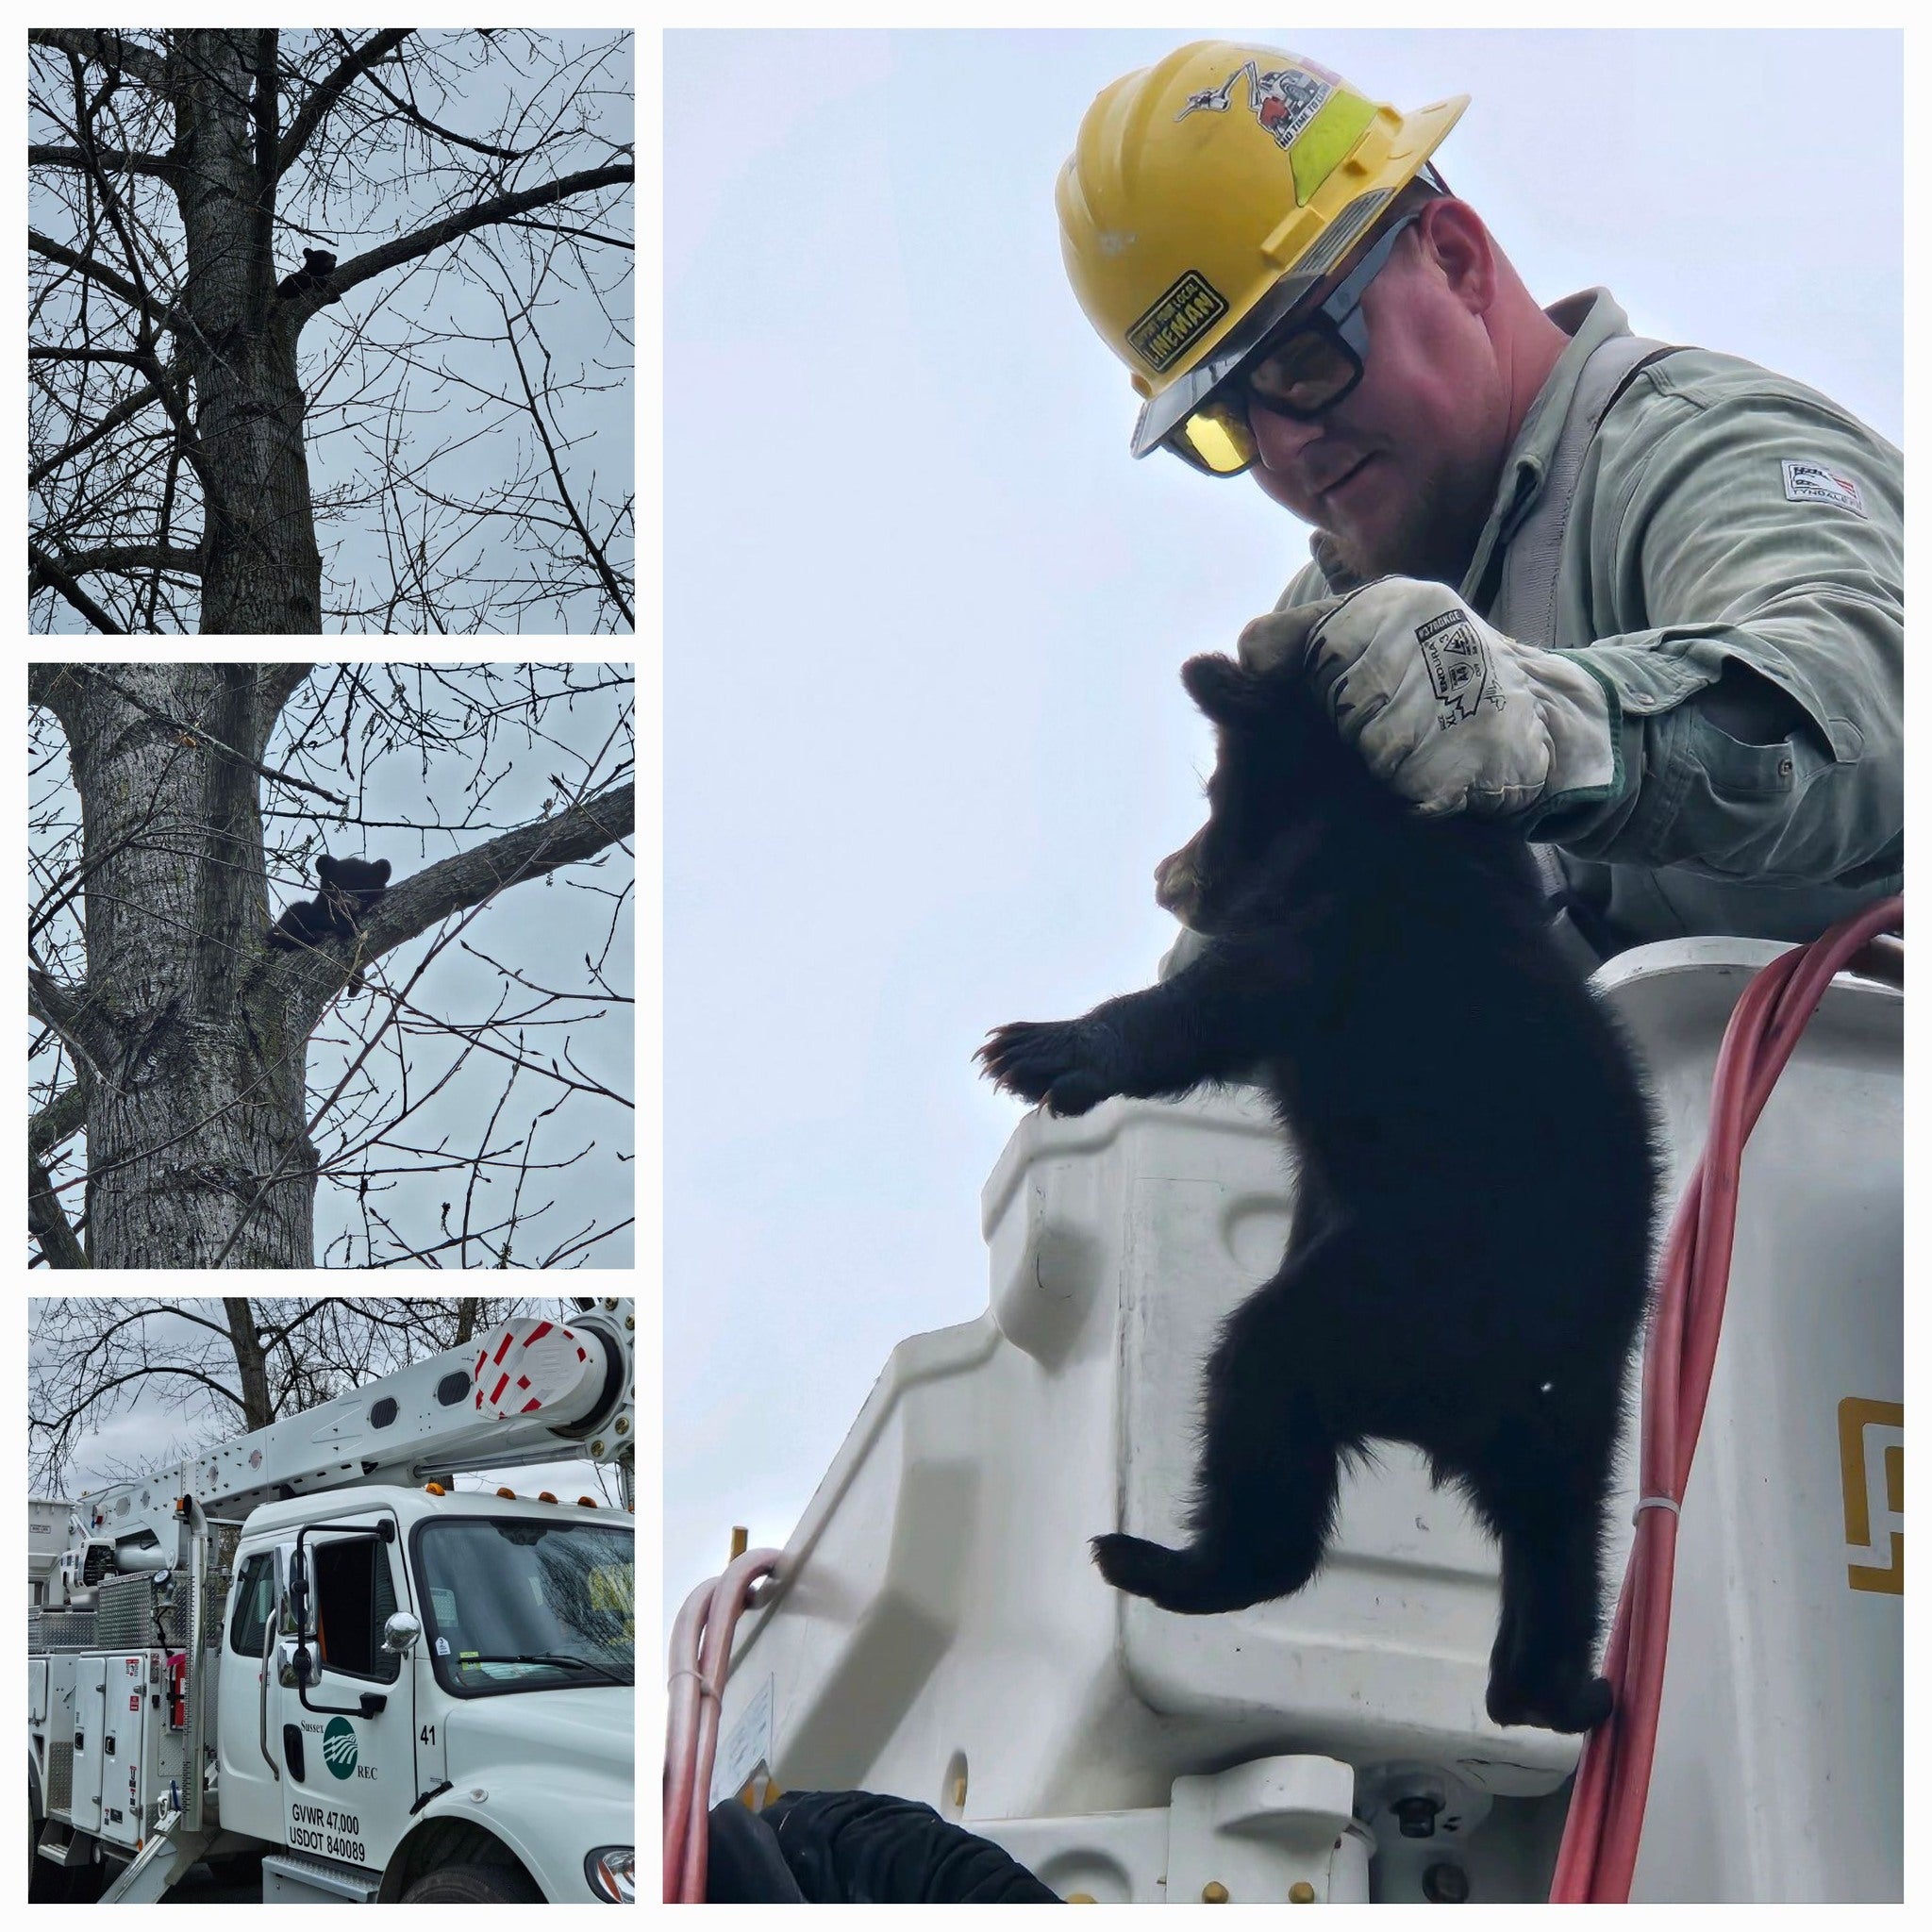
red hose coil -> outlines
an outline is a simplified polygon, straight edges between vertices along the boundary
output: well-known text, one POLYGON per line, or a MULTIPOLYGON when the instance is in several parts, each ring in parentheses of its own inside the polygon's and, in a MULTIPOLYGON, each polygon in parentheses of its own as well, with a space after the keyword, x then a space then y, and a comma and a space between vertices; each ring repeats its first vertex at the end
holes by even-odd
MULTIPOLYGON (((1833 927, 1815 942, 1785 952, 1756 974, 1738 1002, 1718 1055, 1707 1146, 1675 1213, 1662 1260, 1643 1363, 1640 1495, 1682 1504, 1715 1360, 1728 1279, 1743 1147, 1781 1072, 1836 974, 1880 933, 1903 930, 1903 896, 1891 896, 1833 927)), ((1579 1762, 1550 1896, 1551 1903, 1628 1902, 1656 1746, 1667 1648, 1678 1518, 1674 1508, 1641 1507, 1605 1666, 1617 1696, 1612 1718, 1587 1740, 1579 1762)))

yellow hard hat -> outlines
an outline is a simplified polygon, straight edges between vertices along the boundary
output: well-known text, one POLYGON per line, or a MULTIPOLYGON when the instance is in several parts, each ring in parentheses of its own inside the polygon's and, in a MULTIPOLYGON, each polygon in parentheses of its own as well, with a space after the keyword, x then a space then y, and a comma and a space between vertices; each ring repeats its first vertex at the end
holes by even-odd
POLYGON ((1147 401, 1133 439, 1137 458, 1156 447, 1341 259, 1400 190, 1420 172, 1469 104, 1463 94, 1406 114, 1373 101, 1328 70, 1296 54, 1222 42, 1200 42, 1112 83, 1091 106, 1055 189, 1064 260, 1077 298, 1096 330, 1133 373, 1134 388, 1147 401))

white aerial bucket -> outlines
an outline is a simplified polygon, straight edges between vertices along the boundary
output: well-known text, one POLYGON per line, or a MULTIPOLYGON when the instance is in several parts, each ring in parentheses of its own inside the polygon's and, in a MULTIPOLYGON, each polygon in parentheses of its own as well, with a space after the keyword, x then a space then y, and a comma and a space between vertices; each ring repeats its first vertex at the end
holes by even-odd
MULTIPOLYGON (((1258 1096, 1238 1092, 1165 1105, 1116 1099, 1080 1119, 1024 1118, 982 1193, 992 1274, 989 1311, 969 1324, 908 1339, 894 1353, 785 1550, 779 1591, 741 1626, 723 1709, 713 1801, 765 1774, 782 1789, 863 1788, 923 1800, 1008 1848, 1057 1890, 1106 1899, 1407 1898, 1545 1898, 1578 1740, 1488 1722, 1483 1702, 1497 1611, 1495 1551, 1452 1492, 1432 1491, 1418 1456, 1390 1444, 1380 1470, 1347 1478, 1328 1565, 1301 1594, 1227 1616, 1182 1618, 1110 1591, 1087 1559, 1087 1538, 1118 1527, 1164 1538, 1176 1529, 1192 1453, 1199 1366, 1221 1317, 1279 1264, 1292 1176, 1277 1131, 1258 1096)), ((1895 1899, 1902 1895, 1899 1406, 1901 1400, 1902 994, 1840 974, 1807 1032, 1751 1140, 1723 1341, 1682 1521, 1661 1725, 1634 1898, 1656 1900, 1895 1899)), ((1697 939, 1641 948, 1614 960, 1598 981, 1647 1062, 1668 1130, 1674 1192, 1702 1149, 1713 1059, 1732 1004, 1772 943, 1697 939)), ((1620 1575, 1636 1476, 1634 1443, 1618 1508, 1620 1575)))

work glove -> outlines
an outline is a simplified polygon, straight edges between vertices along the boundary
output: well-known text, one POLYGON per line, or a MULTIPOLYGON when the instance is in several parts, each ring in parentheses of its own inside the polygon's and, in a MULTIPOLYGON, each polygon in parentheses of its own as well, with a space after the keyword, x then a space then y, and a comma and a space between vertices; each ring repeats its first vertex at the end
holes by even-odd
POLYGON ((1444 585, 1389 575, 1351 592, 1255 619, 1240 638, 1240 658, 1249 669, 1267 670, 1288 661, 1300 666, 1344 740, 1354 744, 1371 770, 1423 817, 1462 813, 1527 821, 1607 794, 1618 777, 1609 700, 1604 687, 1573 658, 1523 642, 1494 630, 1444 585))

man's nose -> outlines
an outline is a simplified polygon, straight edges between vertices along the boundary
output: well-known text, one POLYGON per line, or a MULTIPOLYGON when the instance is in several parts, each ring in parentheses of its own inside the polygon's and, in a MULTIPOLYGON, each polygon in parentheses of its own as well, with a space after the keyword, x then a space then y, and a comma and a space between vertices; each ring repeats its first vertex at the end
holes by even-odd
POLYGON ((1268 471, 1294 471, 1308 444, 1324 432, 1321 422, 1301 422, 1271 409, 1250 407, 1250 428, 1254 436, 1260 462, 1268 471))

